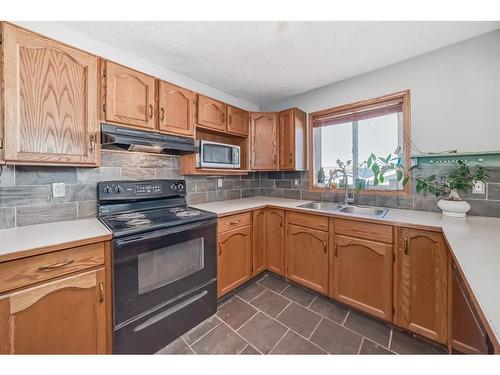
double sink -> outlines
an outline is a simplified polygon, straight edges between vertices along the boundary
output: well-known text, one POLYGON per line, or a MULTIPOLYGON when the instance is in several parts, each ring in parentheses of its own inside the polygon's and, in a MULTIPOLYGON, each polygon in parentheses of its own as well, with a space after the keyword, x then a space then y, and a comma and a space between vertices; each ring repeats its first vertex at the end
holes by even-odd
POLYGON ((377 208, 373 207, 353 205, 345 205, 336 203, 326 202, 311 202, 299 206, 299 207, 321 211, 334 212, 359 216, 379 218, 383 218, 389 210, 387 209, 377 208))

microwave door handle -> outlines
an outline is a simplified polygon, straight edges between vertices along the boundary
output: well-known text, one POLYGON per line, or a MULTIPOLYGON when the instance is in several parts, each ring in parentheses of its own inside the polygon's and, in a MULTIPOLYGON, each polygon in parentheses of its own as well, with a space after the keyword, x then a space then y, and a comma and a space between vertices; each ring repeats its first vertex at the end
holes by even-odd
POLYGON ((151 233, 124 239, 120 239, 115 242, 118 247, 129 244, 137 242, 161 237, 186 231, 200 228, 216 222, 214 219, 209 221, 196 223, 194 224, 190 224, 179 226, 174 227, 162 230, 155 231, 151 233))

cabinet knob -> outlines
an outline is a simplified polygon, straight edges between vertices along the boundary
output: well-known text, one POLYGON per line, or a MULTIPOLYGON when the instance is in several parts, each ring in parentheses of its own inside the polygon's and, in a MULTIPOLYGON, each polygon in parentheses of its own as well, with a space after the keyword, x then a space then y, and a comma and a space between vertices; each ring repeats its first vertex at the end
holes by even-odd
POLYGON ((152 118, 153 116, 153 108, 152 104, 149 104, 149 118, 152 118))
POLYGON ((324 251, 325 255, 327 252, 327 241, 325 241, 323 243, 324 251))
POLYGON ((165 108, 161 107, 160 112, 160 120, 163 121, 164 121, 165 113, 164 109, 165 108))
POLYGON ((232 122, 232 116, 230 115, 228 115, 228 122, 230 126, 232 122))
POLYGON ((289 157, 289 162, 292 163, 292 154, 290 154, 289 157))
POLYGON ((338 245, 335 241, 334 248, 334 254, 336 258, 338 255, 338 245))
POLYGON ((226 113, 222 112, 222 123, 225 123, 225 114, 226 113))
POLYGON ((99 303, 103 303, 104 299, 104 286, 103 282, 100 282, 99 285, 99 303))

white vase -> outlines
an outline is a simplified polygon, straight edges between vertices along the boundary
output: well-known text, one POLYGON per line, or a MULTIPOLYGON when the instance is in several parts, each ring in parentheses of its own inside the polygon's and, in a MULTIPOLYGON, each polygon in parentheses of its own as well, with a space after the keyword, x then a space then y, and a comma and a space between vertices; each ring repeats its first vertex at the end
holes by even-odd
POLYGON ((463 200, 455 201, 450 200, 440 199, 437 204, 440 209, 441 209, 444 216, 459 217, 464 218, 471 207, 469 203, 463 200))

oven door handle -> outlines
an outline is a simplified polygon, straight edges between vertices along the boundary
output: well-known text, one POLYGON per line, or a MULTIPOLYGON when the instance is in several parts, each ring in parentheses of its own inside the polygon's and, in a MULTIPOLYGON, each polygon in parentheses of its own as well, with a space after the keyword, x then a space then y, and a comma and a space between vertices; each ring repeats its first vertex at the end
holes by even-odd
POLYGON ((115 245, 119 247, 140 241, 148 240, 157 238, 173 234, 178 234, 187 231, 192 230, 211 225, 216 224, 218 220, 209 220, 211 221, 198 222, 193 224, 189 224, 183 225, 161 230, 154 231, 146 234, 143 234, 127 238, 121 239, 116 240, 115 245))

